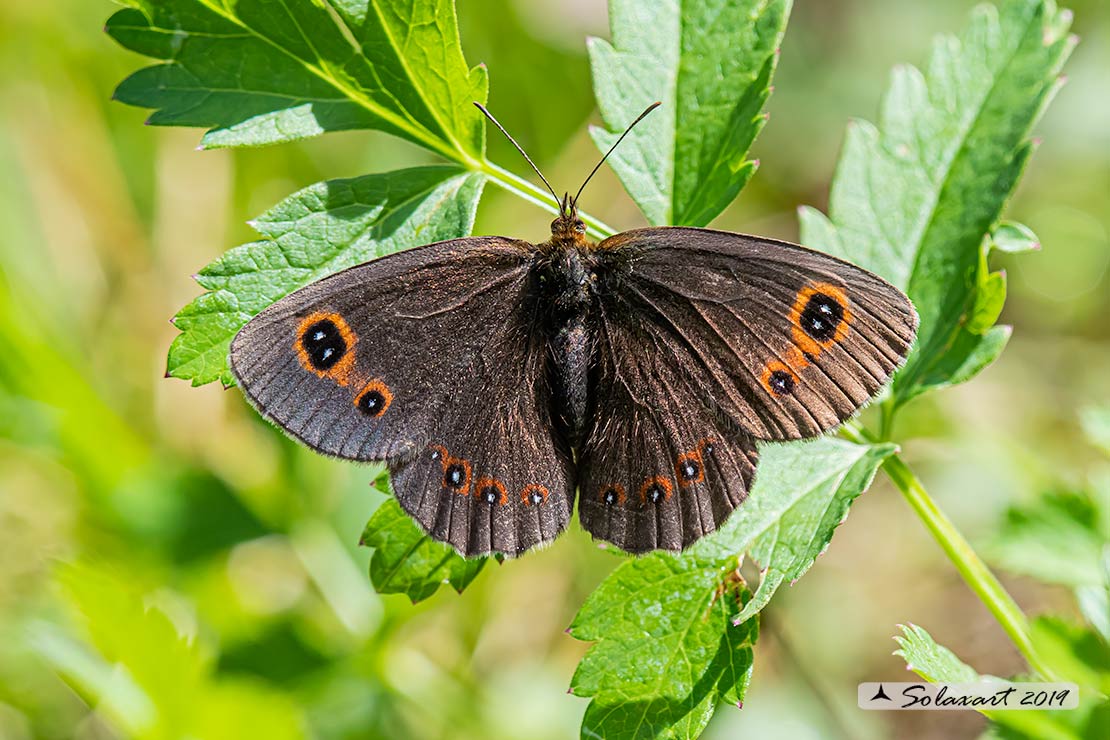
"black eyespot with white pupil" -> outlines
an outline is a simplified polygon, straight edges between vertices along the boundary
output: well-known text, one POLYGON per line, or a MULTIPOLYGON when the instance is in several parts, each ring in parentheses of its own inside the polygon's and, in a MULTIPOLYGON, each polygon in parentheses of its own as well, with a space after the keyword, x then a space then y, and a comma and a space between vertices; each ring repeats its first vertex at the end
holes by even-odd
POLYGON ((833 338, 844 317, 844 308, 834 297, 821 293, 816 293, 809 298, 801 314, 800 321, 802 329, 811 337, 818 341, 824 342, 833 338))
POLYGON ((657 483, 653 483, 646 489, 645 494, 646 499, 651 503, 656 504, 663 500, 666 496, 666 491, 664 487, 657 483))
POLYGON ((533 490, 529 495, 529 501, 534 505, 540 504, 544 501, 544 497, 542 493, 537 490, 533 490))
POLYGON ((619 503, 620 495, 616 488, 610 487, 603 492, 602 499, 607 506, 613 506, 619 503))
POLYGON ((303 333, 301 337, 302 345, 313 367, 320 371, 326 371, 335 365, 344 355, 348 349, 347 344, 338 326, 331 319, 322 319, 309 326, 303 333))
POLYGON ((464 465, 455 463, 448 466, 444 472, 444 486, 448 488, 459 488, 466 482, 466 471, 464 465))
POLYGON ((785 395, 791 393, 795 387, 795 380, 791 374, 782 370, 776 370, 770 374, 767 381, 770 388, 776 395, 785 395))
POLYGON ((691 481, 697 479, 701 469, 700 466, 696 460, 683 460, 680 465, 680 472, 684 480, 691 481))
POLYGON ((500 498, 500 492, 495 486, 490 485, 482 488, 479 492, 479 499, 485 503, 491 505, 498 502, 500 498))
POLYGON ((362 395, 359 399, 358 407, 361 411, 370 416, 378 416, 383 412, 386 402, 385 396, 379 390, 369 390, 362 395))

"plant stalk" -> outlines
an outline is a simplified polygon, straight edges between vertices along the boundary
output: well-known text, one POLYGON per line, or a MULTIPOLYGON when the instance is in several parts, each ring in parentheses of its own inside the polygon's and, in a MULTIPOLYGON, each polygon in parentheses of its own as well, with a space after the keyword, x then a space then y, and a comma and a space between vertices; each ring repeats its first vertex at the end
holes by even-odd
MULTIPOLYGON (((486 160, 481 165, 480 170, 497 185, 529 202, 535 204, 553 214, 558 214, 558 205, 548 200, 549 193, 530 182, 486 160)), ((580 211, 579 216, 586 225, 590 234, 596 238, 602 239, 615 234, 616 230, 595 217, 580 211)))
MULTIPOLYGON (((897 454, 889 456, 882 466, 883 471, 899 490, 972 590, 992 614, 1033 670, 1049 681, 1058 680, 1056 673, 1043 662, 1032 643, 1028 621, 1025 614, 948 517, 941 511, 917 477, 901 458, 897 454)), ((845 436, 855 442, 868 444, 874 441, 866 430, 846 426, 842 430, 845 436)))

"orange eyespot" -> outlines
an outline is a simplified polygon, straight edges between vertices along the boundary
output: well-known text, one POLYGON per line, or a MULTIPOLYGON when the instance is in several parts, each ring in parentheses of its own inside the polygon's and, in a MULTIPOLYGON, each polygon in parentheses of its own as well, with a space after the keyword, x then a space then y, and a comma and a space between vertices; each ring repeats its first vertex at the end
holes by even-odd
POLYGON ((701 442, 699 448, 681 455, 677 458, 675 466, 675 474, 680 487, 688 487, 704 481, 705 477, 704 470, 704 464, 701 453, 701 442))
POLYGON ((761 377, 761 381, 766 390, 774 396, 779 397, 791 394, 797 385, 798 377, 794 370, 781 361, 773 360, 766 366, 761 377))
POLYGON ((347 323, 339 314, 327 312, 315 312, 301 320, 297 327, 294 348, 303 367, 321 378, 330 378, 345 387, 350 381, 350 375, 355 363, 354 348, 358 340, 356 334, 352 331, 347 323))
POLYGON ((790 321, 794 343, 804 355, 816 357, 825 349, 843 340, 853 319, 845 289, 832 284, 823 282, 814 282, 802 288, 798 293, 790 313, 790 321))
POLYGON ((475 484, 475 496, 481 501, 490 505, 505 505, 508 500, 506 489, 503 484, 495 479, 487 477, 483 477, 478 479, 475 484))
POLYGON ((359 393, 356 397, 354 403, 359 410, 370 417, 381 417, 389 407, 394 395, 382 381, 375 379, 368 383, 359 393))
POLYGON ((672 491, 672 484, 667 478, 660 476, 649 478, 649 479, 642 484, 639 491, 641 502, 646 503, 658 504, 670 498, 672 491))
POLYGON ((435 445, 430 448, 432 452, 432 458, 439 460, 443 473, 441 484, 443 488, 462 495, 468 495, 470 491, 472 467, 469 461, 451 456, 444 446, 435 445))
POLYGON ((535 505, 539 505, 546 503, 549 493, 546 487, 536 484, 530 484, 525 486, 521 493, 521 501, 526 506, 535 505))
POLYGON ((599 500, 607 506, 623 505, 626 500, 626 494, 624 488, 618 484, 608 484, 602 486, 599 491, 599 500))

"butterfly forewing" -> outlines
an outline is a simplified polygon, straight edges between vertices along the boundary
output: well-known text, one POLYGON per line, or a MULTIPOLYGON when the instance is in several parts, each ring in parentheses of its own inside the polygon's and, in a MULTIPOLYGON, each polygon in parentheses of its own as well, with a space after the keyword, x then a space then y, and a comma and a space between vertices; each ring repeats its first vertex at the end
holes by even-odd
POLYGON ((512 555, 557 536, 567 522, 574 502, 569 453, 557 438, 551 422, 551 400, 543 371, 543 342, 529 288, 532 245, 504 238, 480 237, 439 243, 392 255, 327 277, 282 299, 250 321, 231 343, 231 368, 247 397, 263 414, 293 436, 322 453, 357 460, 385 460, 389 465, 398 502, 431 534, 469 556, 497 551, 512 555))
POLYGON ((815 436, 843 422, 876 394, 905 359, 916 333, 917 315, 903 293, 873 274, 832 257, 788 243, 725 232, 687 228, 658 228, 624 232, 602 243, 599 248, 628 256, 621 283, 627 300, 643 320, 664 332, 668 360, 678 363, 730 418, 758 439, 783 440, 815 436))

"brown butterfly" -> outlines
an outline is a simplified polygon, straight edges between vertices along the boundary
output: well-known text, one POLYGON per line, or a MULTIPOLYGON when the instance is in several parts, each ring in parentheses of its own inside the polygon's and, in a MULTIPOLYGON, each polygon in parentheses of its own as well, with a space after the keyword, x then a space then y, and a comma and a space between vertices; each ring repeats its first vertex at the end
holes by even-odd
POLYGON ((719 527, 746 496, 756 471, 757 441, 812 438, 841 424, 878 392, 905 358, 915 337, 918 316, 904 293, 864 269, 794 244, 716 230, 680 227, 640 228, 591 243, 577 211, 578 196, 561 198, 549 240, 541 244, 495 236, 454 239, 393 254, 326 277, 278 301, 247 323, 231 343, 230 366, 245 395, 261 414, 310 447, 329 456, 388 464, 398 502, 430 535, 470 557, 496 552, 514 556, 557 537, 569 522, 577 494, 583 528, 627 551, 680 550, 719 527))

